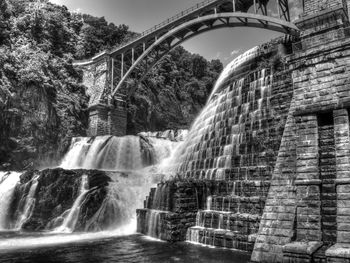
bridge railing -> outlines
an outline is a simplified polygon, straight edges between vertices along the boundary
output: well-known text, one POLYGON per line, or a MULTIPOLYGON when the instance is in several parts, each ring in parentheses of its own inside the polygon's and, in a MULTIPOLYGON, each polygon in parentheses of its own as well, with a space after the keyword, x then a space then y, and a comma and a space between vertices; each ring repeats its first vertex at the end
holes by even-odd
POLYGON ((151 33, 154 32, 160 28, 170 24, 175 21, 186 16, 194 11, 198 10, 203 7, 212 3, 216 2, 218 0, 206 0, 191 7, 177 14, 157 25, 141 33, 140 37, 142 37, 151 33))
POLYGON ((126 42, 121 44, 113 49, 115 51, 124 46, 125 46, 154 32, 161 28, 171 24, 173 22, 184 17, 193 12, 202 8, 203 7, 215 2, 217 2, 217 0, 206 0, 191 7, 175 15, 147 30, 142 32, 143 33, 138 34, 134 37, 133 37, 126 42))
MULTIPOLYGON (((182 18, 195 11, 201 9, 201 8, 210 4, 219 1, 217 0, 206 0, 191 7, 177 14, 157 25, 139 34, 137 34, 133 37, 117 46, 112 49, 112 52, 116 51, 121 48, 126 46, 133 42, 146 36, 156 31, 161 28, 166 26, 177 20, 182 18)), ((105 55, 109 53, 109 51, 103 51, 94 56, 92 59, 80 60, 73 63, 78 66, 81 65, 81 66, 92 63, 93 61, 105 56, 105 55)))
POLYGON ((344 27, 346 28, 341 28, 331 31, 328 33, 324 35, 311 37, 295 43, 293 43, 292 48, 293 48, 293 52, 296 53, 304 51, 311 47, 316 47, 322 45, 324 45, 324 43, 328 43, 333 41, 346 38, 350 36, 350 27, 344 27))

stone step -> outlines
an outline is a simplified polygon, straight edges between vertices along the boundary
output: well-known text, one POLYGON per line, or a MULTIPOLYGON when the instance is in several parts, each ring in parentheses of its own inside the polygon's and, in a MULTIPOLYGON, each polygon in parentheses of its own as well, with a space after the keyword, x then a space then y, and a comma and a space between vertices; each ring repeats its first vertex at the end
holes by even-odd
MULTIPOLYGON (((210 204, 210 209, 212 210, 229 212, 236 213, 245 213, 258 214, 262 214, 265 204, 265 198, 258 196, 248 197, 233 195, 228 195, 224 196, 212 196, 211 202, 210 204)), ((208 206, 208 202, 206 205, 208 206)), ((208 209, 209 207, 205 207, 208 209)))
POLYGON ((237 213, 224 212, 222 211, 202 210, 197 213, 196 220, 196 226, 201 227, 213 229, 227 230, 236 232, 242 235, 248 235, 256 233, 258 231, 260 222, 261 216, 257 214, 237 213))
POLYGON ((138 221, 137 228, 137 232, 140 233, 145 234, 152 237, 162 239, 162 235, 164 234, 164 228, 163 223, 165 216, 170 213, 166 211, 155 210, 149 209, 138 209, 137 212, 138 221))
POLYGON ((156 210, 150 209, 137 209, 137 232, 143 234, 156 238, 163 240, 174 242, 179 241, 184 241, 186 236, 187 229, 195 225, 196 212, 178 213, 167 211, 156 210))
POLYGON ((237 232, 226 230, 209 228, 199 227, 190 227, 187 232, 187 241, 196 244, 201 244, 211 246, 226 248, 231 249, 236 249, 251 252, 253 249, 256 238, 256 234, 247 235, 243 235, 237 232))
POLYGON ((215 191, 211 191, 210 190, 209 195, 215 196, 213 195, 225 196, 223 195, 230 196, 232 195, 237 196, 243 196, 247 197, 262 196, 266 196, 268 192, 268 190, 270 186, 270 182, 268 181, 264 181, 253 179, 255 180, 246 180, 242 179, 244 180, 237 180, 233 182, 231 181, 224 182, 224 181, 220 182, 221 186, 215 188, 215 191))
MULTIPOLYGON (((264 167, 257 166, 253 167, 243 167, 239 169, 231 168, 216 168, 212 167, 208 168, 199 168, 189 170, 185 172, 185 178, 192 178, 198 180, 211 180, 231 182, 248 180, 263 181, 269 181, 272 171, 272 167, 264 167)), ((238 156, 237 160, 233 156, 231 167, 235 167, 240 166, 242 156, 238 156)), ((266 157, 261 157, 262 160, 266 161, 266 157)))

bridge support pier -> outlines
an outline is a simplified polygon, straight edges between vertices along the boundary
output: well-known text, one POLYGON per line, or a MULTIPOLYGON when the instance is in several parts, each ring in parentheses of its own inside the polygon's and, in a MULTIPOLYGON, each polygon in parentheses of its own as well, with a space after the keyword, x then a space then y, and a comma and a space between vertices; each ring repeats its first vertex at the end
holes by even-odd
POLYGON ((88 136, 92 137, 95 136, 113 135, 116 136, 126 136, 127 120, 127 112, 126 105, 125 101, 121 100, 117 100, 108 105, 106 104, 98 104, 93 106, 89 108, 89 119, 88 136))
POLYGON ((89 98, 89 105, 88 109, 89 115, 89 123, 87 133, 90 137, 107 135, 122 136, 126 136, 127 120, 127 116, 126 97, 119 93, 111 96, 111 90, 113 90, 114 59, 108 56, 101 58, 98 56, 87 62, 76 63, 75 66, 81 70, 83 74, 83 83, 86 88, 86 94, 89 98))

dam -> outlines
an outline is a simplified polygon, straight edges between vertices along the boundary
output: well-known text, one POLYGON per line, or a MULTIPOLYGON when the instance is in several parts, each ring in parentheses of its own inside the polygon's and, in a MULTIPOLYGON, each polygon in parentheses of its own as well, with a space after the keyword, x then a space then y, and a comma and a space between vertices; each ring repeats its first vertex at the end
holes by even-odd
POLYGON ((301 29, 300 39, 283 38, 251 50, 241 56, 227 67, 218 82, 206 106, 193 125, 186 140, 175 154, 170 171, 175 174, 174 178, 151 190, 146 200, 144 209, 138 210, 138 231, 147 235, 170 241, 186 240, 192 243, 250 251, 254 262, 348 262, 349 243, 347 226, 348 222, 349 118, 348 54, 349 28, 347 3, 343 1, 304 1, 304 15, 294 23, 301 29))
MULTIPOLYGON (((267 9, 269 1, 215 0, 205 2, 136 37, 133 41, 102 53, 87 61, 78 61, 73 64, 82 71, 84 86, 89 97, 87 137, 74 137, 58 166, 45 169, 16 172, 0 172, 0 250, 13 251, 83 242, 114 242, 117 236, 123 247, 112 248, 123 254, 119 262, 127 261, 130 256, 136 262, 147 257, 151 262, 154 246, 157 254, 165 248, 166 255, 155 263, 169 258, 179 261, 182 251, 186 251, 186 261, 203 253, 209 259, 212 249, 214 255, 224 254, 226 262, 278 262, 350 262, 350 78, 350 45, 349 0, 304 0, 302 13, 296 21, 290 22, 287 0, 277 0, 279 19, 270 16, 267 9), (126 110, 128 96, 135 90, 129 89, 127 79, 132 76, 136 81, 142 81, 149 69, 177 45, 193 36, 214 28, 238 26, 272 29, 285 35, 253 48, 242 54, 226 66, 214 86, 206 104, 188 130, 145 131, 135 135, 126 135, 128 116, 126 110), (146 236, 157 242, 150 250, 142 238, 146 236), (144 61, 147 70, 143 73, 138 67, 144 61), (176 247, 176 257, 170 253, 176 247)), ((106 249, 111 255, 109 259, 116 257, 112 252, 106 249)))

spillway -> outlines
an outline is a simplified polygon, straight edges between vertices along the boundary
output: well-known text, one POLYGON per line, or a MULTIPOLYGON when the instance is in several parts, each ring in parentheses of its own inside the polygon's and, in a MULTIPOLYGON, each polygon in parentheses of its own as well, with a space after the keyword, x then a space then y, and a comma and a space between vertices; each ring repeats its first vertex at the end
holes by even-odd
POLYGON ((229 64, 220 76, 206 105, 194 122, 183 144, 178 147, 166 162, 166 170, 172 177, 151 190, 146 200, 144 209, 138 209, 138 232, 165 240, 176 241, 186 240, 190 243, 252 251, 254 245, 270 184, 270 180, 278 152, 293 92, 289 70, 277 62, 277 58, 288 44, 285 40, 280 39, 281 42, 253 48, 240 56, 229 64))

